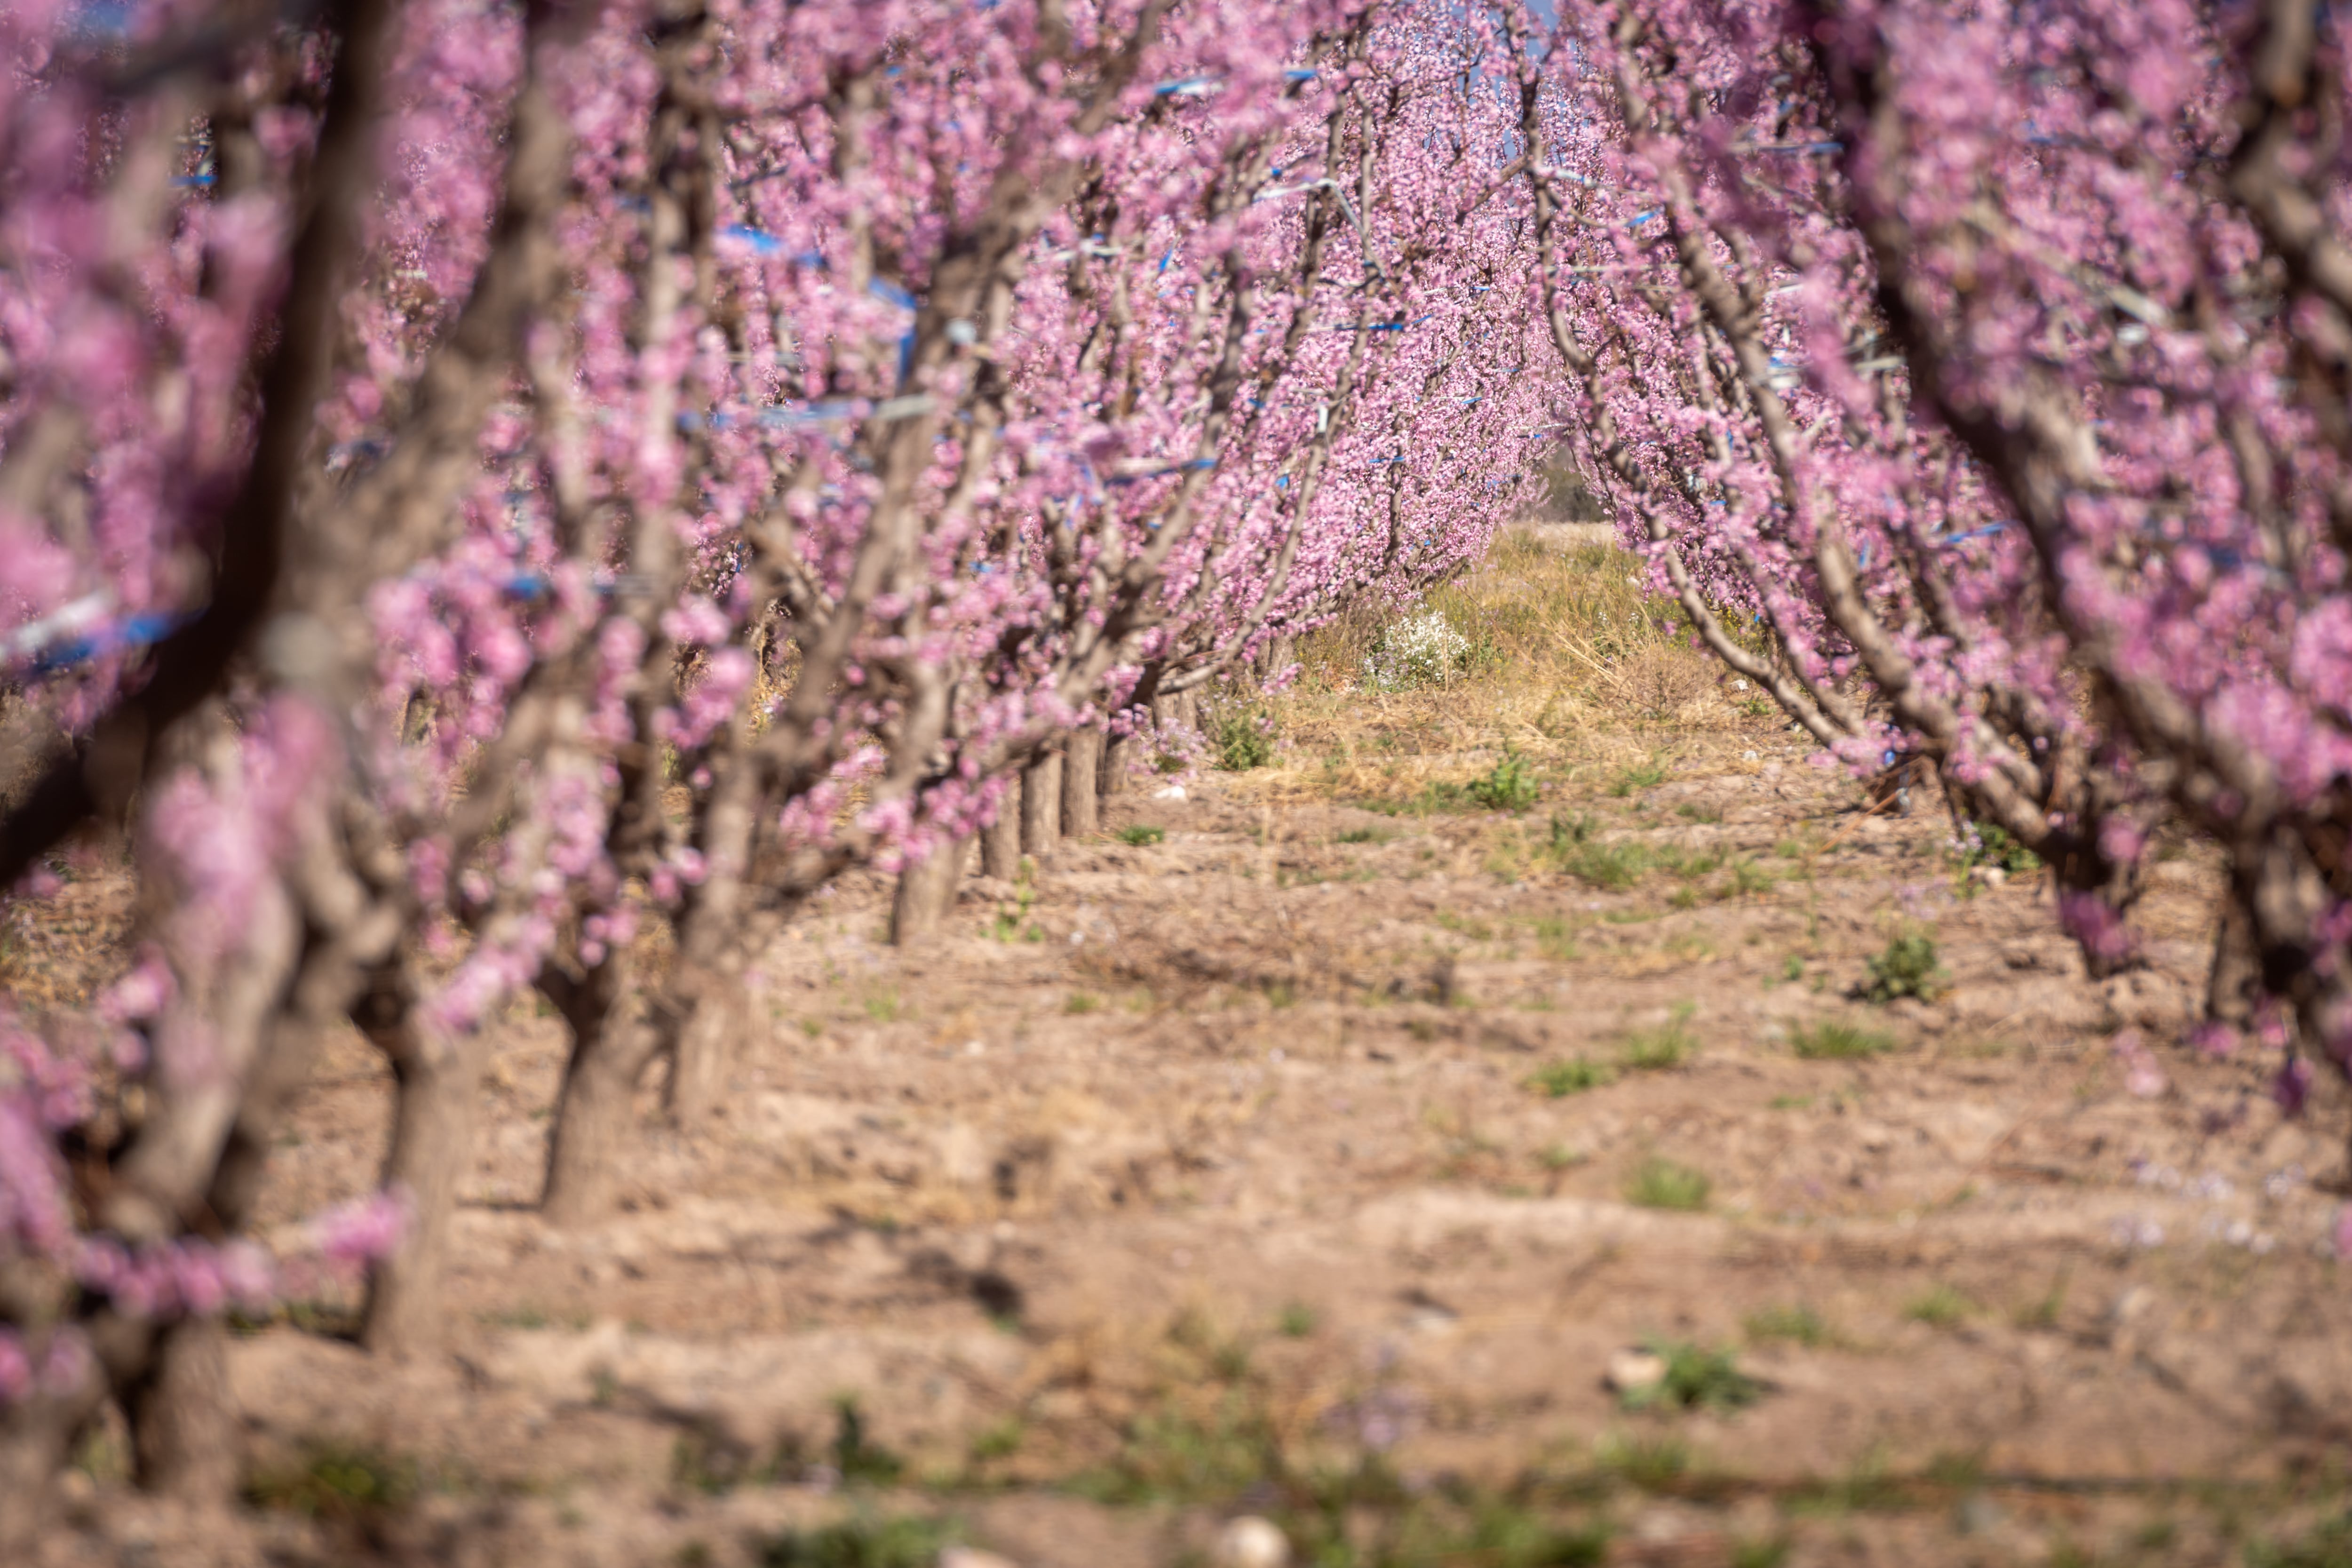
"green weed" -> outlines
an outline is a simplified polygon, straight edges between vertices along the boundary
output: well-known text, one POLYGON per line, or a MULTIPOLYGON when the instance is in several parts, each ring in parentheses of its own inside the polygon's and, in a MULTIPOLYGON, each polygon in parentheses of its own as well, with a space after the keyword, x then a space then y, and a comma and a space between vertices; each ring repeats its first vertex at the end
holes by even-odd
POLYGON ((1549 820, 1549 849, 1556 858, 1564 856, 1575 847, 1590 841, 1601 825, 1591 815, 1580 813, 1568 817, 1554 814, 1549 820))
POLYGON ((946 1531, 938 1521, 902 1515, 885 1518, 858 1517, 805 1531, 789 1530, 758 1543, 757 1561, 761 1568, 931 1568, 945 1543, 946 1531))
POLYGON ((1627 839, 1608 843, 1591 841, 1575 843, 1565 851, 1554 850, 1554 858, 1562 870, 1592 887, 1608 891, 1623 890, 1638 883, 1654 863, 1647 849, 1636 840, 1627 839))
POLYGON ((1696 1009, 1688 1003, 1676 1006, 1666 1023, 1629 1032, 1620 1044, 1619 1063, 1629 1071, 1666 1071, 1680 1066, 1697 1049, 1698 1042, 1687 1025, 1696 1009))
POLYGON ((1564 919, 1558 917, 1541 917, 1535 921, 1532 927, 1538 951, 1544 958, 1559 962, 1575 961, 1580 955, 1573 931, 1564 919))
POLYGON ((1540 1068, 1527 1080, 1528 1086, 1552 1099, 1559 1099, 1605 1086, 1615 1081, 1618 1073, 1612 1067, 1579 1058, 1552 1062, 1540 1068))
POLYGON ((897 1481, 905 1466, 898 1455, 873 1442, 868 1436, 859 1405, 856 1397, 844 1395, 835 1401, 836 1430, 832 1447, 833 1466, 844 1483, 887 1486, 897 1481))
POLYGON ((1898 1043, 1894 1037, 1885 1032, 1864 1028, 1841 1020, 1828 1019, 1797 1031, 1791 1037, 1792 1049, 1801 1058, 1839 1060, 1855 1059, 1893 1051, 1898 1043))
POLYGON ((1244 772, 1266 765, 1274 757, 1275 737, 1271 717, 1260 704, 1251 701, 1222 703, 1208 717, 1210 754, 1214 766, 1222 771, 1244 772))
POLYGON ((243 1489, 246 1500, 254 1506, 324 1521, 365 1526, 377 1525, 411 1504, 420 1489, 420 1469, 414 1460, 373 1447, 325 1444, 308 1448, 289 1465, 259 1472, 247 1479, 243 1489))
POLYGON ((1830 1342, 1832 1336, 1827 1325, 1811 1307, 1801 1305, 1767 1307, 1747 1316, 1744 1326, 1748 1338, 1754 1342, 1792 1342, 1812 1349, 1830 1342))
POLYGON ((995 941, 1009 942, 1016 941, 1039 942, 1043 940, 1043 931, 1031 917, 1037 897, 1033 859, 1024 856, 1019 864, 1011 898, 1002 900, 987 929, 987 934, 995 941))
POLYGON ((1624 798, 1662 784, 1668 776, 1669 769, 1664 759, 1653 758, 1649 762, 1626 770, 1612 784, 1609 793, 1614 797, 1624 798))
POLYGON ((1654 1155, 1643 1161, 1629 1175, 1622 1189, 1627 1201, 1643 1207, 1673 1211, 1697 1211, 1706 1208, 1712 1190, 1712 1182, 1702 1171, 1654 1155))
POLYGON ((970 1445, 970 1453, 975 1462, 984 1463, 1009 1458, 1018 1451, 1026 1436, 1025 1425, 1017 1415, 1009 1416, 976 1435, 970 1445))
POLYGON ((1907 1319, 1938 1328, 1956 1327, 1978 1311, 1978 1304, 1970 1298, 1948 1284, 1939 1283, 1927 1292, 1909 1302, 1903 1314, 1907 1319))
POLYGON ((1884 1004, 1907 995, 1932 1001, 1947 976, 1938 963, 1935 943, 1928 936, 1915 932, 1894 937, 1883 952, 1866 960, 1870 978, 1863 992, 1869 1001, 1884 1004))
POLYGON ((1165 838, 1165 830, 1160 826, 1139 824, 1129 826, 1119 830, 1117 836, 1120 841, 1131 847, 1140 847, 1161 843, 1165 838))
POLYGON ((1675 1488, 1691 1468, 1691 1455, 1686 1442, 1670 1433, 1652 1436, 1618 1435, 1606 1437, 1596 1446, 1596 1458, 1600 1465, 1642 1490, 1661 1491, 1675 1488))
POLYGON ((1467 795, 1475 802, 1489 810, 1520 813, 1535 805, 1539 790, 1534 768, 1525 757, 1508 748, 1486 775, 1468 784, 1467 795))
POLYGON ((2246 1568, 2352 1568, 2352 1512, 2324 1522, 2294 1539, 2256 1542, 2248 1547, 2245 1555, 2246 1568))
POLYGON ((2038 857, 1997 824, 1970 824, 1967 838, 1954 857, 1962 870, 1980 867, 1996 868, 2013 876, 2038 871, 2042 864, 2038 857))
POLYGON ((1721 1413, 1741 1409, 1759 1402, 1766 1392, 1764 1384, 1738 1369, 1734 1352, 1680 1342, 1651 1342, 1646 1348, 1664 1361, 1666 1373, 1657 1382, 1621 1391, 1621 1404, 1629 1410, 1661 1407, 1686 1410, 1703 1409, 1721 1413))

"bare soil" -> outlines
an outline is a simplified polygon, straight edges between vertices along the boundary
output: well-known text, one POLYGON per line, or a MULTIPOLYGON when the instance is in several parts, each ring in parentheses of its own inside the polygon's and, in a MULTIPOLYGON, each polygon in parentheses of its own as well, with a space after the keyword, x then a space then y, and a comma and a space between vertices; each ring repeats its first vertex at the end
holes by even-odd
MULTIPOLYGON (((766 958, 724 1116, 707 1137, 651 1131, 615 1221, 564 1235, 532 1212, 564 1040, 556 1019, 524 1006, 503 1025, 449 1285, 447 1354, 386 1365, 335 1337, 350 1301, 303 1302, 233 1345, 252 1499, 235 1521, 191 1518, 126 1489, 114 1450, 94 1443, 53 1562, 908 1564, 956 1542, 1033 1568, 1139 1568, 1206 1560, 1223 1521, 1253 1512, 1281 1524, 1302 1560, 1331 1564, 2341 1563, 2352 1432, 2352 1305, 2330 1247, 2352 1107, 2331 1083, 2298 1121, 2270 1103, 2263 1062, 2201 1059, 2178 1043, 2201 1001, 2214 868, 2191 851, 2163 861, 2141 915, 2150 966, 2096 984, 2054 927, 2039 876, 1986 887, 1955 866, 1940 805, 1905 816, 1807 761, 1801 742, 1763 721, 1576 739, 1553 752, 1529 811, 1402 810, 1349 786, 1359 764, 1292 756, 1272 773, 1196 776, 1177 801, 1142 779, 1027 885, 969 882, 946 935, 912 952, 884 945, 887 886, 847 880, 766 958), (1729 1355, 1690 1380, 1693 1408, 1608 1387, 1612 1358, 1643 1345, 1729 1355), (1904 933, 1933 937, 1932 1000, 1867 1001, 1869 962, 1904 933), (2136 1093, 2112 1042, 2134 1028, 2156 1052, 2162 1091, 2136 1093), (1637 868, 1630 887, 1597 886, 1578 834, 1637 868), (1824 1021, 1853 1026, 1845 1058, 1810 1057, 1824 1021)), ((278 1227, 368 1185, 385 1143, 389 1080, 356 1037, 328 1049, 278 1161, 268 1219, 278 1227)), ((1503 753, 1464 745, 1413 765, 1475 778, 1503 753)))

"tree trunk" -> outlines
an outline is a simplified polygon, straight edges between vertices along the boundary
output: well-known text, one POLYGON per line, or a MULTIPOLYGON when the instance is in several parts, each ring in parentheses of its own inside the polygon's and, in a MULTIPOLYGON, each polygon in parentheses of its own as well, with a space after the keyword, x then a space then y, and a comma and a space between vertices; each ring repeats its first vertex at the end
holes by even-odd
POLYGON ((725 972, 706 975, 689 1003, 687 1017, 678 1030, 665 1096, 665 1108, 676 1127, 684 1131, 696 1131, 715 1116, 724 1099, 748 1016, 741 999, 742 977, 740 969, 730 965, 725 972))
POLYGON ((578 984, 552 974, 541 984, 572 1024, 573 1041, 555 1112, 541 1205, 542 1218, 560 1228, 585 1226, 608 1216, 618 1194, 620 1164, 631 1141, 636 1086, 661 1044, 656 1028, 634 1005, 625 964, 614 954, 578 984))
POLYGON ((444 1319, 441 1285, 448 1253, 450 1226, 462 1183, 470 1171, 480 1112, 481 1084, 488 1042, 478 1030, 452 1037, 423 1022, 413 1007, 404 1006, 381 1034, 371 1030, 393 1067, 395 1081, 395 1121, 382 1183, 384 1190, 401 1194, 408 1207, 407 1223, 396 1251, 378 1262, 372 1272, 362 1332, 362 1343, 372 1352, 399 1356, 427 1353, 439 1347, 444 1319))
POLYGON ((2241 900, 2232 892, 2222 897, 2221 923, 2215 937, 2204 1016, 2210 1021, 2242 1028, 2251 1022, 2261 986, 2260 959, 2251 922, 2241 900))
POLYGON ((127 1391, 126 1413, 133 1437, 135 1471, 142 1489, 200 1504, 233 1499, 237 1479, 237 1424, 227 1384, 224 1327, 217 1320, 201 1319, 175 1323, 162 1340, 146 1376, 127 1391))
POLYGON ((1136 738, 1130 734, 1106 738, 1097 775, 1097 793, 1100 797, 1107 798, 1125 794, 1128 786, 1128 775, 1139 749, 1136 738))
POLYGON ((1055 853, 1060 816, 1060 783, 1062 759, 1058 752, 1041 755, 1024 768, 1022 792, 1021 849, 1042 865, 1055 853))
POLYGON ((1010 881, 1018 878, 1021 856, 1023 789, 1021 778, 1016 774, 1007 779, 1005 790, 999 799, 995 818, 982 832, 982 870, 986 877, 1010 881))
POLYGON ((1087 729, 1071 733, 1065 754, 1061 782, 1061 835, 1072 838, 1090 837, 1099 829, 1098 778, 1104 739, 1101 730, 1087 729))
POLYGON ((969 839, 957 839, 936 847, 929 858, 905 867, 898 878, 892 913, 891 942, 902 947, 916 944, 935 932, 952 910, 963 873, 969 839))

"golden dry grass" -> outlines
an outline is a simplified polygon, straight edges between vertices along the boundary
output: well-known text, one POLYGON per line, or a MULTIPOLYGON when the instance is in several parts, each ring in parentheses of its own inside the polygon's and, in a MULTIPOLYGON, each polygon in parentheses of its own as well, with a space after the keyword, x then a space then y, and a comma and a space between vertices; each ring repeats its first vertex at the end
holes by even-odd
POLYGON ((1507 751, 1548 780, 1569 784, 1612 776, 1672 746, 1687 761, 1702 756, 1736 769, 1743 737, 1783 722, 1756 694, 1733 691, 1721 666, 1691 641, 1678 606, 1641 588, 1639 558, 1607 543, 1555 542, 1559 531, 1521 527, 1504 533, 1481 568, 1434 590, 1420 606, 1360 608, 1301 641, 1299 679, 1269 704, 1283 746, 1271 765, 1235 776, 1242 788, 1270 800, 1320 798, 1397 807, 1484 775, 1507 751), (1367 677, 1367 664, 1389 626, 1433 609, 1471 645, 1465 668, 1441 683, 1386 690, 1367 677))

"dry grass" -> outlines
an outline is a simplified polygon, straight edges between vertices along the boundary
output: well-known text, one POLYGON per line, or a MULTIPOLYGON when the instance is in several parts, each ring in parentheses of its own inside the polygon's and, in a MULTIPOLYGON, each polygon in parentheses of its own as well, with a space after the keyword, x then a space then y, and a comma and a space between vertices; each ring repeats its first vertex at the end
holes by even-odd
POLYGON ((1741 706, 1714 658, 1694 647, 1677 605, 1642 590, 1638 557, 1567 530, 1519 527, 1503 535, 1485 565, 1410 606, 1361 606, 1301 642, 1301 678, 1270 705, 1284 747, 1271 766, 1242 775, 1251 791, 1277 798, 1347 799, 1403 807, 1465 786, 1509 748, 1557 782, 1607 777, 1650 756, 1670 731, 1677 747, 1737 754, 1743 737, 1781 721, 1741 706), (1366 665, 1389 625, 1432 609, 1443 615, 1470 646, 1463 668, 1442 684, 1385 691, 1366 679, 1366 665))

